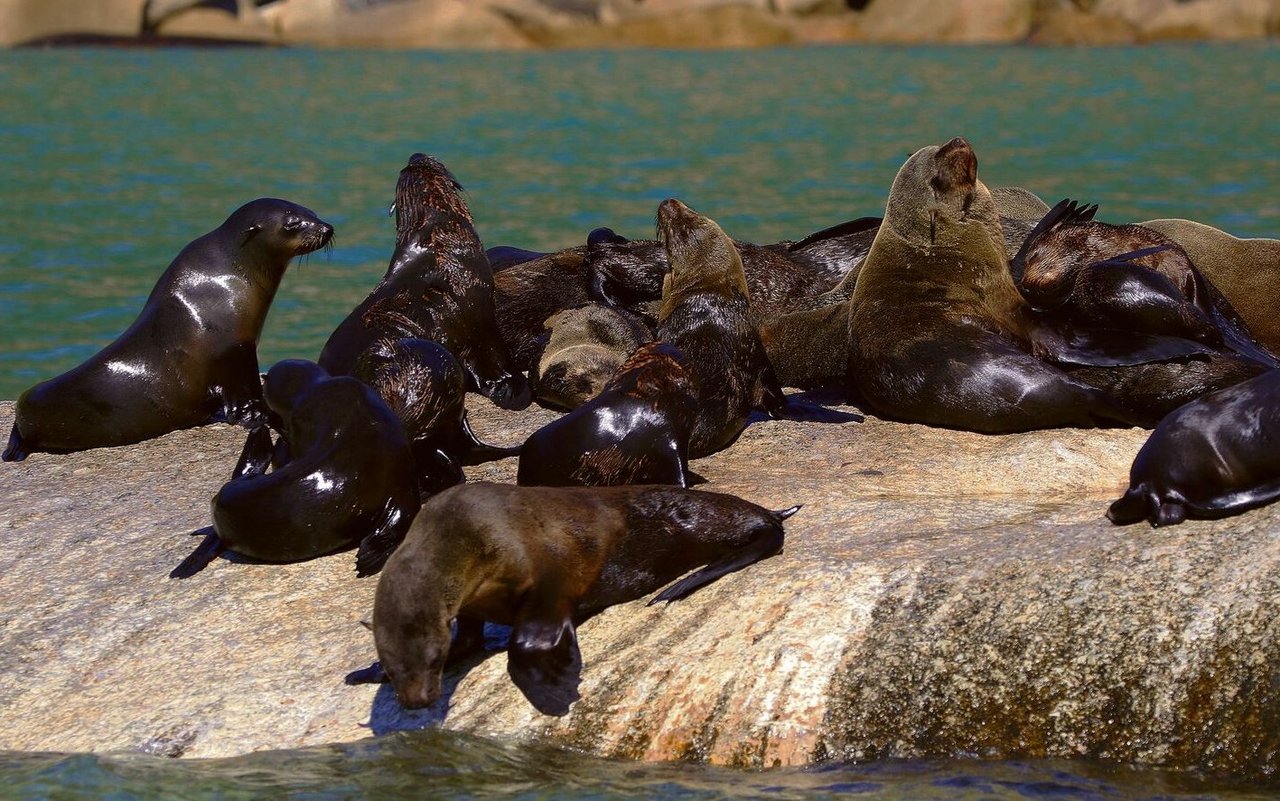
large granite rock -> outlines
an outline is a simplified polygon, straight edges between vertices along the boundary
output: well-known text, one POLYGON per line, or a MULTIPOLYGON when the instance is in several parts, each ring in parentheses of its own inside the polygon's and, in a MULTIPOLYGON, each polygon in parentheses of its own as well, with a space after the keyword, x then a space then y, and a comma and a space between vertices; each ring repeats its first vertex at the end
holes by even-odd
MULTIPOLYGON (((613 756, 769 766, 827 759, 963 755, 990 757, 1087 756, 1260 775, 1280 768, 1280 614, 1280 509, 1273 507, 1216 523, 1192 522, 1166 530, 1112 527, 1101 514, 1124 485, 1129 464, 1147 432, 1064 430, 994 437, 870 419, 831 426, 774 420, 756 423, 727 451, 693 463, 711 490, 732 492, 770 507, 806 505, 788 524, 785 552, 670 606, 617 606, 582 626, 583 697, 564 719, 539 716, 506 678, 504 654, 495 653, 446 676, 446 701, 419 714, 399 710, 389 687, 347 687, 341 677, 374 658, 372 638, 359 622, 368 617, 375 580, 355 578, 351 552, 296 565, 257 565, 221 559, 189 581, 166 578, 197 541, 186 534, 208 523, 208 502, 235 462, 243 435, 226 425, 181 432, 141 445, 0 464, 0 523, 7 547, 0 554, 0 749, 72 751, 134 749, 174 755, 213 756, 347 740, 404 728, 435 726, 491 735, 529 737, 613 756)), ((548 411, 504 412, 481 400, 471 405, 476 430, 498 444, 514 443, 555 415, 548 411)), ((472 479, 514 480, 515 459, 468 469, 472 479)), ((0 431, 10 426, 13 404, 0 404, 0 431)))
POLYGON ((141 31, 144 0, 17 0, 0 0, 0 46, 8 46, 56 35, 74 32, 131 36, 141 31))
POLYGON ((891 0, 873 0, 860 15, 859 24, 862 38, 877 42, 913 44, 941 42, 946 43, 1007 43, 1021 41, 1027 37, 1032 28, 1034 0, 891 0))
POLYGON ((328 46, 358 46, 409 48, 446 48, 518 49, 530 46, 530 42, 508 16, 484 3, 465 0, 417 0, 382 4, 353 9, 341 0, 289 0, 265 7, 261 13, 275 28, 283 43, 328 46))

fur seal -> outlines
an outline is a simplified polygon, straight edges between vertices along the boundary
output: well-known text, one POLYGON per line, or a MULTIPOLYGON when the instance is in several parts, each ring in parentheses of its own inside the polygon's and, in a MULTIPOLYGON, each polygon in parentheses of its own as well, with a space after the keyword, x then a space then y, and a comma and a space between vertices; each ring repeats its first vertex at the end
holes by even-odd
POLYGON ((494 300, 498 329, 517 369, 528 371, 535 369, 546 342, 545 322, 560 311, 581 306, 591 301, 588 289, 588 269, 585 257, 586 247, 576 247, 550 254, 510 267, 495 275, 494 300))
POLYGON ((536 370, 532 377, 538 402, 554 407, 571 410, 598 395, 628 357, 643 344, 653 340, 654 332, 636 316, 622 309, 597 303, 590 303, 583 306, 558 312, 546 321, 549 334, 536 370))
POLYGON ((1179 219, 1161 219, 1141 223, 1142 227, 1157 231, 1177 243, 1200 271, 1227 299, 1238 312, 1259 342, 1273 353, 1280 353, 1280 316, 1275 313, 1276 302, 1280 295, 1280 240, 1267 238, 1240 238, 1203 223, 1179 219))
POLYGON ((1125 495, 1111 505, 1106 515, 1115 523, 1123 525, 1147 519, 1153 527, 1179 523, 1188 518, 1214 519, 1236 514, 1280 499, 1280 370, 1272 370, 1250 380, 1215 392, 1175 410, 1159 423, 1137 455, 1130 471, 1130 486, 1125 495))
POLYGON ((1240 315, 1222 293, 1199 271, 1182 248, 1159 232, 1139 225, 1113 225, 1092 220, 1097 206, 1079 207, 1074 201, 1062 200, 1036 224, 1009 265, 1023 295, 1041 312, 1066 324, 1098 330, 1118 330, 1129 340, 1134 333, 1145 336, 1180 337, 1207 345, 1201 352, 1230 351, 1270 368, 1280 366, 1280 362, 1257 343, 1240 315))
MULTIPOLYGON (((551 488, 475 483, 449 489, 427 502, 381 574, 375 596, 372 626, 382 674, 390 680, 403 707, 424 708, 440 698, 442 669, 461 644, 451 644, 450 621, 469 618, 511 625, 507 672, 528 700, 543 714, 563 715, 577 698, 581 660, 575 627, 610 606, 637 599, 696 567, 704 566, 664 590, 649 603, 679 600, 721 577, 780 552, 784 542, 783 522, 800 507, 774 512, 730 495, 659 486, 551 488)), ((349 682, 376 680, 378 672, 362 671, 347 678, 349 682)))
POLYGON ((424 338, 407 335, 400 338, 379 340, 363 353, 354 376, 373 388, 402 423, 417 465, 420 487, 425 496, 466 480, 461 467, 516 455, 520 448, 500 448, 481 441, 470 426, 465 405, 466 376, 458 362, 443 346, 424 338))
POLYGON ((988 190, 977 178, 977 158, 968 142, 958 137, 943 145, 924 147, 910 157, 895 176, 883 220, 854 288, 849 311, 849 385, 872 407, 886 415, 910 421, 989 433, 1022 431, 1052 427, 1136 423, 1139 418, 1100 391, 1031 356, 1029 308, 1011 278, 998 215, 988 190))
POLYGON ((750 298, 741 258, 733 242, 717 224, 673 198, 659 204, 658 226, 671 270, 665 275, 657 331, 658 339, 682 350, 694 375, 698 394, 698 414, 690 435, 689 458, 703 457, 729 446, 743 430, 753 408, 776 416, 787 402, 750 315, 750 298))
POLYGON ((183 578, 194 574, 225 548, 267 562, 288 562, 309 559, 359 544, 356 573, 362 577, 377 572, 403 537, 420 506, 413 456, 399 420, 371 388, 353 377, 331 377, 313 362, 285 359, 271 368, 263 385, 266 403, 281 420, 281 436, 289 443, 290 460, 267 474, 272 448, 269 432, 264 427, 250 434, 234 475, 212 499, 213 532, 171 575, 183 578))
POLYGON ((532 397, 526 378, 515 366, 499 333, 494 314, 494 276, 478 238, 461 186, 440 161, 417 152, 402 170, 397 184, 395 208, 397 231, 396 248, 384 279, 333 331, 319 356, 319 364, 333 375, 351 375, 362 353, 386 333, 365 327, 366 314, 380 305, 390 305, 416 322, 426 332, 425 337, 446 347, 465 368, 469 388, 484 395, 501 407, 518 410, 527 407, 532 397))
POLYGON ((264 198, 240 206, 223 224, 184 247, 156 283, 137 319, 114 341, 74 369, 30 388, 20 397, 4 461, 20 461, 33 452, 65 452, 130 444, 219 419, 255 427, 265 421, 256 348, 269 307, 291 259, 329 244, 334 230, 308 209, 284 200, 264 198))
POLYGON ((598 395, 533 433, 521 448, 517 482, 522 485, 569 486, 573 485, 598 486, 629 484, 672 484, 687 488, 692 482, 688 464, 689 437, 696 417, 696 389, 683 353, 668 343, 650 342, 630 355, 598 395))

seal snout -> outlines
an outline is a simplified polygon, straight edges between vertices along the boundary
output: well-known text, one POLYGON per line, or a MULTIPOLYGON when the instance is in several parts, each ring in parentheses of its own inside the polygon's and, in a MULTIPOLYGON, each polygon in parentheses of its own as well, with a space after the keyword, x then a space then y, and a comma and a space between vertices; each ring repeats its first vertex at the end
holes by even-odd
POLYGON ((938 166, 931 183, 936 190, 943 192, 957 188, 973 186, 977 179, 977 157, 970 144, 963 137, 956 137, 938 149, 935 159, 938 166))

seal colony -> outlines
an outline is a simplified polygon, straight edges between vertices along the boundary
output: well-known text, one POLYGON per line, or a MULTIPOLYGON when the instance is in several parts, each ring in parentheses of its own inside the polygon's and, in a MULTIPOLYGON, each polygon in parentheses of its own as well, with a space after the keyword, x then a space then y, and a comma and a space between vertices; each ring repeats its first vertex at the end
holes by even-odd
POLYGON ((1130 491, 1107 512, 1116 524, 1148 519, 1154 526, 1235 513, 1280 498, 1280 392, 1270 295, 1250 288, 1277 286, 1276 240, 1243 240, 1184 219, 1118 227, 1093 220, 1099 208, 1066 200, 1052 207, 1024 188, 986 188, 971 143, 959 137, 919 149, 897 171, 882 211, 784 242, 757 246, 734 239, 711 219, 671 197, 657 207, 658 240, 632 240, 604 227, 554 254, 480 243, 461 184, 438 159, 417 153, 400 172, 395 191, 396 233, 390 263, 380 283, 337 326, 315 361, 286 359, 260 378, 255 348, 268 308, 290 258, 328 245, 334 230, 302 206, 271 198, 252 201, 182 251, 161 277, 134 325, 87 362, 22 394, 4 459, 127 444, 185 427, 223 420, 249 429, 241 459, 213 500, 207 538, 172 575, 190 578, 226 549, 264 561, 297 561, 357 547, 357 575, 379 572, 372 630, 380 662, 347 681, 390 681, 404 706, 428 706, 439 698, 442 671, 483 646, 483 622, 509 624, 508 673, 531 704, 544 714, 566 715, 577 698, 582 662, 576 628, 595 613, 671 585, 649 602, 671 601, 781 551, 791 509, 773 512, 734 496, 687 489, 700 481, 689 462, 732 446, 754 415, 846 424, 862 419, 788 399, 782 386, 831 389, 878 413, 914 423, 996 433, 1062 426, 1139 425, 1156 429, 1134 461, 1130 491), (462 400, 468 390, 515 411, 533 402, 568 412, 513 448, 490 445, 471 430, 462 400), (460 466, 518 455, 518 485, 467 484, 460 466))

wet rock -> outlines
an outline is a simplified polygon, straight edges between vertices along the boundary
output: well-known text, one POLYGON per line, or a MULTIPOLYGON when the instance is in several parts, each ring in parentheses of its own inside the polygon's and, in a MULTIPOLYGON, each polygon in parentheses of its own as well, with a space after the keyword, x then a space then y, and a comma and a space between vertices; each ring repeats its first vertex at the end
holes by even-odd
MULTIPOLYGON (((1125 486, 1130 461, 1147 436, 1141 430, 1062 430, 993 437, 866 418, 865 423, 756 422, 728 450, 692 464, 711 490, 731 492, 771 508, 805 504, 788 522, 785 552, 671 605, 614 607, 580 628, 584 696, 563 719, 540 716, 509 682, 502 652, 473 661, 446 675, 446 701, 429 710, 406 714, 387 687, 345 686, 342 676, 375 658, 367 620, 376 580, 355 578, 352 552, 293 565, 263 565, 222 558, 188 581, 166 577, 198 540, 186 534, 208 524, 209 501, 236 461, 244 433, 224 425, 179 432, 134 446, 58 456, 40 454, 0 467, 0 526, 7 546, 0 557, 0 748, 23 750, 134 750, 197 757, 343 741, 405 728, 435 726, 488 735, 527 737, 625 758, 690 760, 756 766, 901 756, 1067 757, 1078 755, 1263 776, 1278 768, 1280 649, 1280 506, 1217 522, 1192 521, 1169 529, 1111 526, 1102 513, 1125 486)), ((548 411, 504 412, 479 398, 470 404, 474 428, 487 441, 512 445, 556 415, 548 411)), ((514 480, 515 458, 467 469, 471 479, 514 480)), ((10 426, 13 404, 0 404, 0 431, 10 426)))
POLYGON ((445 48, 518 49, 530 46, 530 42, 506 15, 484 3, 461 0, 419 0, 352 8, 340 0, 289 0, 264 8, 261 14, 278 32, 280 39, 286 43, 328 46, 362 46, 408 48, 445 48))

